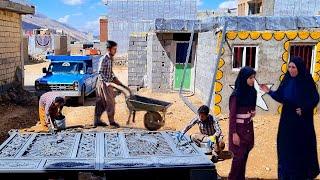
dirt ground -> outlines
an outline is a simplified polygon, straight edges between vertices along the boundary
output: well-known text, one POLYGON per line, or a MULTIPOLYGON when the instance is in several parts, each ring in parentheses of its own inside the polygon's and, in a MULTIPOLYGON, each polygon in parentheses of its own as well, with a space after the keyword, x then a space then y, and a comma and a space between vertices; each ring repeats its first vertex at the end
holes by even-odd
POLYGON ((30 127, 37 123, 38 114, 37 109, 36 102, 31 106, 16 106, 18 105, 3 103, 5 104, 0 104, 0 115, 1 113, 0 122, 0 142, 2 142, 6 139, 8 138, 8 133, 11 129, 15 129, 26 128, 30 127))
MULTIPOLYGON (((279 116, 273 116, 257 115, 254 120, 255 132, 255 146, 250 154, 247 166, 247 177, 251 178, 268 179, 277 179, 276 137, 278 126, 279 116)), ((166 118, 166 125, 160 130, 181 130, 195 115, 181 100, 177 92, 169 93, 154 93, 147 89, 141 89, 137 94, 162 100, 172 102, 173 104, 168 110, 166 118)), ((0 122, 0 129, 1 135, 5 134, 9 129, 14 128, 16 129, 36 124, 37 109, 36 105, 28 107, 12 106, 7 107, 0 105, 0 113, 2 116, 0 122)), ((72 104, 64 108, 63 113, 65 114, 67 121, 67 126, 76 125, 92 124, 95 100, 94 96, 87 99, 85 106, 79 107, 72 104)), ((136 124, 127 127, 126 124, 128 112, 123 95, 116 97, 117 102, 115 119, 119 122, 122 128, 144 128, 143 121, 144 112, 138 112, 136 118, 136 124)), ((45 63, 40 64, 30 65, 25 67, 25 71, 26 81, 25 86, 32 90, 32 85, 36 77, 41 76, 41 67, 48 65, 45 63)), ((216 163, 218 174, 223 177, 227 176, 230 170, 231 160, 216 163)), ((127 68, 116 68, 115 73, 122 82, 127 83, 127 68)), ((317 134, 318 146, 318 154, 320 151, 320 116, 316 114, 315 121, 315 125, 317 134)), ((228 138, 228 120, 222 120, 220 122, 223 133, 225 136, 225 142, 228 138)), ((196 106, 201 105, 201 101, 195 96, 190 97, 190 99, 196 106)), ((190 130, 189 134, 198 131, 198 127, 195 127, 190 130)), ((107 116, 104 114, 102 118, 107 123, 107 116)))

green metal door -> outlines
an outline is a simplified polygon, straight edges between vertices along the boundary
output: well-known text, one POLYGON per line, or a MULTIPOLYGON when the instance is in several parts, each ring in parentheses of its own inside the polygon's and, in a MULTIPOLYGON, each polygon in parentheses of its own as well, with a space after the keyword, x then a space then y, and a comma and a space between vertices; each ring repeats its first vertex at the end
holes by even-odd
MULTIPOLYGON (((180 89, 181 82, 183 77, 184 68, 184 64, 176 64, 175 67, 175 83, 174 88, 176 89, 180 89)), ((186 73, 183 85, 183 89, 186 90, 190 90, 191 74, 191 66, 189 63, 186 70, 186 73)))
MULTIPOLYGON (((177 43, 176 54, 175 76, 175 83, 174 88, 176 89, 180 89, 181 84, 183 76, 184 68, 184 64, 186 60, 187 56, 188 49, 189 43, 177 43)), ((190 90, 191 76, 191 57, 192 52, 190 52, 190 55, 186 71, 186 73, 183 85, 183 89, 186 90, 190 90)))

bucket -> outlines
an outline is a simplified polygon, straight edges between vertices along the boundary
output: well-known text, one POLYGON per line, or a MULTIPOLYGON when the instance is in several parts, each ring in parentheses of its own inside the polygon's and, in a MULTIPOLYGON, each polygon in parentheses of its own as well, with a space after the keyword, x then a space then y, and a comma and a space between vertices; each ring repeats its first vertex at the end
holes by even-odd
POLYGON ((200 147, 205 154, 209 154, 212 153, 212 148, 207 145, 209 144, 205 143, 200 143, 200 147))
POLYGON ((62 115, 55 118, 55 120, 56 128, 59 129, 65 129, 66 127, 65 120, 65 116, 62 115))

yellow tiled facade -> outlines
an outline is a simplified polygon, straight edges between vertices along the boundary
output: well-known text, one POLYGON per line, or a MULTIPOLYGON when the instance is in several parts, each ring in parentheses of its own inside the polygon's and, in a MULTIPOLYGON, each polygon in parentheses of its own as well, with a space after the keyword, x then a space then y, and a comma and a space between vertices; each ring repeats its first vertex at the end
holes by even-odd
MULTIPOLYGON (((281 81, 284 75, 287 71, 288 62, 289 58, 289 48, 292 43, 299 42, 303 42, 307 43, 312 42, 315 46, 315 56, 313 59, 313 77, 318 87, 320 83, 320 30, 309 30, 311 31, 303 30, 304 31, 296 30, 293 31, 228 31, 226 35, 226 40, 230 42, 235 40, 255 42, 256 41, 260 41, 265 42, 273 40, 284 45, 281 47, 275 47, 278 49, 274 49, 274 52, 277 51, 281 52, 282 57, 278 62, 278 67, 273 66, 268 68, 275 69, 278 75, 274 81, 281 81)), ((223 94, 226 86, 228 89, 228 84, 224 80, 224 74, 231 74, 228 72, 224 72, 223 68, 226 64, 230 65, 230 57, 225 55, 225 46, 224 46, 219 64, 216 81, 215 90, 215 94, 214 105, 215 103, 214 111, 216 115, 223 113, 221 102, 227 100, 222 98, 229 98, 223 94)), ((218 42, 222 41, 221 40, 221 32, 218 37, 218 42)), ((278 108, 278 112, 282 111, 280 105, 278 108)), ((216 52, 220 48, 218 43, 216 52)), ((273 56, 273 54, 266 54, 266 56, 273 56)))

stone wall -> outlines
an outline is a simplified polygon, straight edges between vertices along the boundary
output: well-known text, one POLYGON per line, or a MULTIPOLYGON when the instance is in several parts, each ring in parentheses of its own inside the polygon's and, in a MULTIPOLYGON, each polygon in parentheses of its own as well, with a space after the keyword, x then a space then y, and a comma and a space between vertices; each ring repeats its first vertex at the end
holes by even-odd
POLYGON ((146 85, 145 79, 147 74, 147 34, 137 34, 135 35, 131 35, 130 37, 128 55, 128 85, 130 86, 145 87, 146 85))
POLYGON ((21 44, 22 40, 21 31, 21 17, 19 14, 11 12, 4 10, 0 10, 0 93, 4 91, 9 88, 11 84, 15 81, 15 76, 17 68, 23 69, 23 64, 21 56, 21 44))

